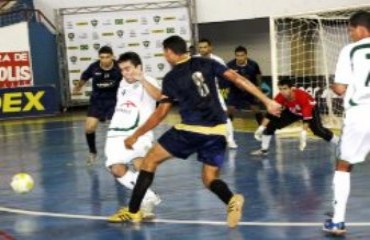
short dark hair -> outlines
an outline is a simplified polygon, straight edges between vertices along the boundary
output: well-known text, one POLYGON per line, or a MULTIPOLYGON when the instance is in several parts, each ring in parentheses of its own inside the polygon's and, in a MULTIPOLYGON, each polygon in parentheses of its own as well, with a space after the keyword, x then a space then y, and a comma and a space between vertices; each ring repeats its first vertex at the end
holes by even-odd
POLYGON ((291 87, 295 86, 294 85, 291 79, 287 78, 282 78, 284 79, 280 79, 278 82, 278 86, 282 86, 286 85, 291 88, 291 87))
POLYGON ((350 18, 349 21, 350 26, 354 27, 361 26, 362 26, 370 30, 370 12, 362 10, 355 12, 350 18))
POLYGON ((179 55, 187 53, 187 45, 185 40, 179 36, 178 35, 174 35, 167 38, 163 41, 163 48, 172 50, 174 53, 179 55))
POLYGON ((244 48, 246 47, 239 45, 241 46, 237 46, 235 49, 235 53, 238 52, 242 52, 247 53, 247 48, 244 48))
POLYGON ((111 47, 107 46, 104 46, 100 48, 98 52, 99 56, 101 54, 109 54, 113 55, 113 51, 111 47))
POLYGON ((208 39, 206 38, 202 38, 197 42, 200 43, 206 43, 210 46, 212 46, 212 42, 208 39))
POLYGON ((122 54, 121 54, 118 59, 118 63, 127 62, 125 61, 130 61, 135 67, 139 65, 142 65, 142 61, 139 55, 135 52, 126 52, 122 54))

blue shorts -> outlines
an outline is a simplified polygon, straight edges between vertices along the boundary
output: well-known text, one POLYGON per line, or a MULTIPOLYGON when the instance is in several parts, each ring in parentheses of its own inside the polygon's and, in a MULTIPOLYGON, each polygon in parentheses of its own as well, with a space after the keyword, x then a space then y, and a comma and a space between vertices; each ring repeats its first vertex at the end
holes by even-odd
POLYGON ((114 113, 116 103, 116 99, 104 99, 100 100, 91 100, 88 109, 87 116, 89 117, 93 117, 99 119, 100 121, 111 120, 114 113))
POLYGON ((174 129, 176 128, 172 128, 166 132, 158 139, 158 143, 172 155, 175 157, 185 159, 189 157, 192 153, 197 153, 197 160, 205 164, 214 166, 221 167, 224 161, 226 149, 226 140, 224 136, 220 135, 209 135, 174 129))

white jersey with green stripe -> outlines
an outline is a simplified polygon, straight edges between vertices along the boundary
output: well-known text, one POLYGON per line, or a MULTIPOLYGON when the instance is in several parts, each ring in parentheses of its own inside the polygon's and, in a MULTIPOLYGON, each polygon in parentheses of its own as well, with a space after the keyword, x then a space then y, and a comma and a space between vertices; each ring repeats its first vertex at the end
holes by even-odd
MULTIPOLYGON (((137 81, 133 83, 129 83, 124 79, 122 79, 119 86, 117 93, 117 102, 115 107, 115 111, 112 118, 108 131, 108 137, 119 136, 129 136, 134 133, 137 128, 147 121, 147 120, 154 111, 156 107, 156 100, 151 97, 151 96, 145 89, 141 82, 137 81)), ((145 76, 145 79, 155 87, 160 88, 157 80, 149 76, 145 76)), ((152 137, 154 132, 150 131, 144 135, 152 137)))
POLYGON ((346 45, 341 51, 338 59, 335 76, 335 83, 343 84, 347 85, 347 88, 344 100, 344 106, 346 110, 354 106, 363 105, 370 105, 370 38, 365 38, 356 42, 346 45))

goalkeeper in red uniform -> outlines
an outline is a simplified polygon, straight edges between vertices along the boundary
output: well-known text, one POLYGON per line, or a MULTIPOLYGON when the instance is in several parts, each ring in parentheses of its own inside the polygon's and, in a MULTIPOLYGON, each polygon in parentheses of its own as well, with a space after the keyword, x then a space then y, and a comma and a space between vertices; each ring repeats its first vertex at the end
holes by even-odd
POLYGON ((277 129, 283 128, 297 121, 302 120, 303 122, 303 127, 300 136, 300 145, 299 147, 302 152, 306 146, 307 131, 309 127, 312 130, 313 134, 320 137, 325 140, 334 144, 338 144, 338 137, 331 131, 323 126, 321 120, 319 110, 316 106, 316 103, 313 97, 305 91, 294 87, 290 79, 283 79, 278 82, 279 94, 275 97, 275 101, 279 103, 284 107, 280 117, 272 116, 274 115, 267 114, 263 120, 262 123, 256 131, 254 135, 257 140, 261 141, 261 148, 250 153, 253 155, 267 155, 271 139, 277 129))

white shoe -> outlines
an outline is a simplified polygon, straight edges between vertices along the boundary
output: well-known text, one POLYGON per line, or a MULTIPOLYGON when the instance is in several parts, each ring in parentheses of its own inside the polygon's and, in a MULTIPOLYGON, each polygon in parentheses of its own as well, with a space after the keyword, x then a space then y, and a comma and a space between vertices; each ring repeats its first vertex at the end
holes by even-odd
POLYGON ((90 153, 86 162, 86 165, 90 166, 96 164, 97 162, 97 154, 91 153, 90 153))
POLYGON ((146 198, 144 198, 140 209, 143 215, 143 218, 146 219, 151 219, 155 218, 155 214, 154 209, 155 211, 155 206, 159 205, 161 202, 161 200, 158 194, 155 194, 155 196, 146 198))
POLYGON ((237 149, 238 147, 238 145, 236 143, 234 139, 230 139, 227 141, 228 147, 228 148, 233 149, 237 149))
POLYGON ((267 156, 268 154, 268 150, 260 149, 256 150, 255 150, 251 152, 250 151, 250 155, 257 156, 267 156))

